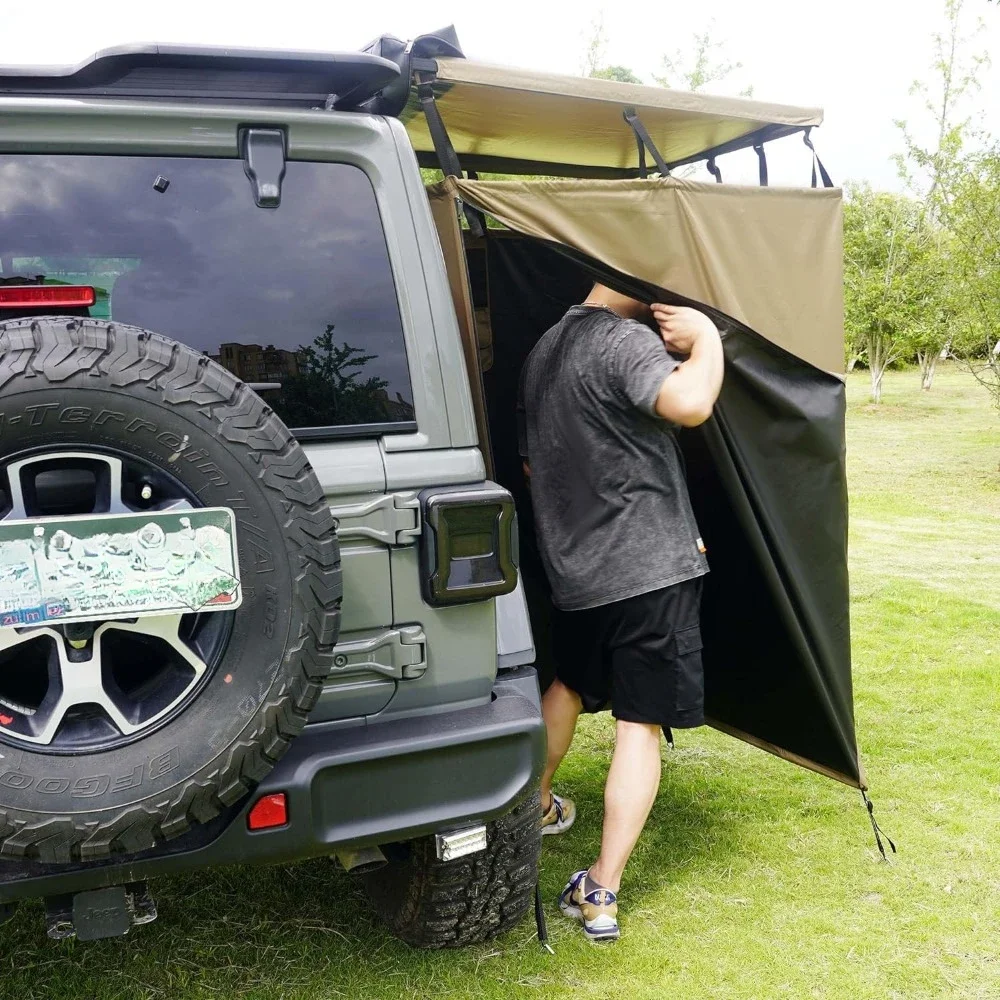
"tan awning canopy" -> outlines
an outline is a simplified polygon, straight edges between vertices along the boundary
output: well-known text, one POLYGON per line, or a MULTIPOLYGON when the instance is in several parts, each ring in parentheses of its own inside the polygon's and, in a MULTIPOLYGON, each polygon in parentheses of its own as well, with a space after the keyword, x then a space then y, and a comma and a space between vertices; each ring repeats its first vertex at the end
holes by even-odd
POLYGON ((645 180, 448 181, 430 190, 431 199, 459 197, 519 233, 570 247, 616 270, 720 310, 792 354, 825 371, 843 372, 844 358, 841 190, 832 188, 798 189, 732 185, 657 178, 645 180))
MULTIPOLYGON (((822 123, 822 110, 732 98, 496 66, 459 58, 439 58, 433 90, 448 135, 465 168, 498 172, 612 176, 635 175, 639 165, 636 137, 622 115, 627 108, 635 111, 669 167, 787 135, 822 123)), ((417 154, 435 150, 426 120, 414 93, 402 117, 417 154)))

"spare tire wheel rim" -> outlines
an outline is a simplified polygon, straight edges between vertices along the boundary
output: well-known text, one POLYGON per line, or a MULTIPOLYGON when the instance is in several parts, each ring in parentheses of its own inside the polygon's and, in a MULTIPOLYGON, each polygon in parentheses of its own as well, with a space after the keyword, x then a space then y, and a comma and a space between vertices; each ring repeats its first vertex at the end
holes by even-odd
MULTIPOLYGON (((195 699, 224 656, 236 615, 229 609, 196 612, 147 615, 125 618, 91 620, 0 628, 0 742, 62 754, 90 753, 122 747, 170 721, 195 699)), ((14 521, 54 526, 60 517, 154 514, 190 510, 203 506, 189 489, 164 470, 129 454, 91 448, 51 448, 35 453, 8 456, 3 463, 0 484, 6 496, 5 512, 0 518, 0 525, 14 521)), ((148 535, 158 529, 154 521, 148 535)))

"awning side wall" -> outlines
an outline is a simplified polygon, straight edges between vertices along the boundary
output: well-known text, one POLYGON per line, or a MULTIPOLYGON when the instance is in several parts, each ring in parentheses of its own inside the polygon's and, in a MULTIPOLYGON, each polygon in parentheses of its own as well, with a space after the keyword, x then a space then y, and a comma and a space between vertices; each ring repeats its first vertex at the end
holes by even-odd
MULTIPOLYGON (((578 301, 588 274, 646 300, 672 292, 709 307, 724 332, 727 374, 715 418, 698 431, 682 434, 691 492, 711 563, 703 609, 707 709, 718 728, 854 786, 864 784, 855 742, 852 696, 846 546, 847 527, 843 380, 828 373, 842 366, 842 316, 839 192, 732 188, 673 181, 493 183, 448 181, 430 194, 453 207, 456 193, 531 240, 488 239, 496 363, 493 382, 508 368, 511 381, 531 344, 523 344, 504 360, 514 340, 541 336, 546 324, 535 322, 531 304, 578 301), (554 256, 577 260, 583 284, 560 297, 554 256), (766 217, 768 211, 784 218, 784 228, 766 217)), ((506 407, 494 420, 501 433, 510 423, 514 404, 499 391, 490 405, 506 407)), ((504 476, 498 461, 497 477, 516 489, 517 469, 504 476)))
POLYGON ((492 478, 493 472, 488 428, 482 387, 479 348, 472 298, 462 234, 457 212, 457 204, 453 196, 429 197, 432 215, 440 242, 451 294, 455 308, 471 387, 479 447, 483 455, 487 475, 492 478))
MULTIPOLYGON (((680 433, 692 502, 712 570, 705 579, 702 613, 707 714, 715 727, 795 763, 860 788, 864 782, 856 747, 852 696, 847 559, 847 505, 844 434, 845 388, 842 380, 816 369, 713 310, 713 316, 725 331, 726 378, 713 418, 701 427, 680 433)), ((545 589, 544 573, 534 545, 529 492, 525 490, 512 429, 518 371, 534 343, 571 303, 580 301, 594 277, 638 298, 663 297, 667 292, 609 269, 602 261, 534 239, 486 237, 495 362, 487 380, 488 409, 493 430, 497 479, 517 497, 521 528, 521 571, 530 603, 541 675, 546 676, 545 607, 531 597, 545 589)))
POLYGON ((514 230, 544 240, 557 242, 601 261, 616 270, 716 308, 823 371, 841 373, 844 367, 842 229, 842 198, 840 189, 795 189, 709 184, 669 178, 640 180, 467 181, 451 179, 431 193, 432 197, 446 197, 449 190, 514 230))

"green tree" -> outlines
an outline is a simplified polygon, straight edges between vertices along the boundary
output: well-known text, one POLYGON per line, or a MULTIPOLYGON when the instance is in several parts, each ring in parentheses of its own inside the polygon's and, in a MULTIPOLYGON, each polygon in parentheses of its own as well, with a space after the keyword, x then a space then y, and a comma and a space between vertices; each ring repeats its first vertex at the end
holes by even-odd
POLYGON ((989 54, 976 48, 984 26, 980 18, 970 27, 965 0, 944 0, 944 28, 933 35, 934 55, 927 81, 915 81, 909 92, 922 101, 916 129, 907 121, 897 121, 905 151, 896 158, 902 178, 924 201, 927 216, 946 230, 949 291, 945 322, 935 325, 918 352, 922 388, 930 389, 938 356, 951 352, 992 394, 1000 407, 1000 360, 994 352, 998 318, 996 282, 1000 218, 996 197, 996 151, 989 153, 989 140, 977 127, 974 99, 979 92, 981 74, 989 65, 989 54), (918 132, 925 132, 930 141, 919 141, 918 132))
POLYGON ((300 347, 296 354, 297 370, 281 380, 280 407, 285 422, 293 426, 342 425, 412 419, 412 406, 400 400, 392 401, 387 394, 388 381, 374 375, 364 376, 364 369, 378 357, 346 343, 338 345, 334 340, 334 324, 329 324, 311 345, 300 347))
MULTIPOLYGON (((714 21, 710 21, 702 32, 695 32, 689 45, 661 56, 661 73, 652 76, 659 86, 695 92, 710 89, 717 92, 720 88, 713 85, 721 84, 743 68, 742 62, 731 60, 726 42, 715 36, 716 26, 714 21)), ((693 165, 688 165, 675 172, 675 176, 689 178, 697 174, 698 168, 693 165)), ((748 85, 738 91, 738 96, 749 98, 753 96, 753 85, 748 85)))
MULTIPOLYGON (((654 80, 662 87, 692 91, 699 91, 726 80, 743 68, 742 62, 731 60, 728 55, 726 42, 714 37, 715 23, 711 20, 702 33, 694 33, 691 45, 663 55, 661 62, 662 73, 654 76, 654 80)), ((739 96, 752 97, 753 89, 752 85, 739 90, 739 96)))
POLYGON ((583 74, 589 77, 633 84, 643 84, 642 80, 633 70, 621 65, 607 65, 606 60, 608 42, 604 21, 603 11, 599 11, 591 22, 585 48, 583 62, 583 74))
POLYGON ((845 366, 848 373, 853 372, 857 364, 864 360, 865 345, 862 337, 858 335, 853 325, 845 324, 845 366))
MULTIPOLYGON (((662 56, 661 62, 662 74, 654 76, 655 83, 665 88, 698 91, 724 80, 743 68, 743 63, 728 58, 726 42, 715 37, 715 22, 711 20, 702 33, 694 33, 690 45, 662 56)), ((633 84, 643 84, 641 77, 628 67, 621 65, 608 65, 607 60, 608 41, 603 12, 601 10, 591 22, 586 38, 582 64, 583 75, 633 84)), ((740 90, 740 96, 752 97, 752 85, 740 90)))
POLYGON ((956 352, 960 364, 985 387, 1000 412, 1000 145, 991 149, 963 158, 963 170, 950 179, 942 217, 955 241, 955 276, 958 296, 962 302, 961 325, 964 336, 956 352))
POLYGON ((939 236, 920 203, 904 196, 872 191, 869 187, 849 186, 844 210, 845 318, 849 343, 866 358, 870 374, 872 401, 881 402, 883 376, 888 367, 901 359, 913 357, 931 330, 942 321, 947 286, 939 236))
POLYGON ((934 221, 923 205, 922 231, 918 236, 926 245, 920 275, 926 291, 919 314, 914 317, 910 335, 920 377, 921 391, 929 391, 932 387, 938 361, 949 352, 958 337, 961 312, 961 300, 956 294, 956 285, 954 280, 955 248, 949 233, 934 221))
POLYGON ((633 84, 641 84, 644 82, 630 69, 620 65, 611 65, 597 69, 589 74, 592 78, 611 80, 622 83, 633 84))
POLYGON ((921 144, 908 122, 898 121, 906 151, 897 158, 902 176, 925 199, 928 215, 947 231, 950 287, 946 348, 987 389, 1000 412, 1000 144, 978 129, 972 99, 979 91, 981 74, 989 64, 988 54, 977 49, 984 22, 968 25, 966 0, 944 0, 944 29, 933 36, 934 57, 928 82, 917 81, 910 92, 922 98, 922 112, 934 141, 921 144))
POLYGON ((595 15, 590 24, 584 50, 582 71, 584 76, 593 76, 604 64, 608 45, 603 10, 595 15))
POLYGON ((895 124, 902 134, 905 152, 895 157, 901 176, 918 195, 926 200, 932 215, 937 215, 949 196, 950 184, 961 175, 963 150, 967 146, 974 123, 970 101, 980 90, 980 73, 991 64, 986 51, 970 51, 985 28, 981 18, 971 30, 967 30, 965 22, 965 0, 944 0, 945 29, 932 35, 934 51, 929 81, 916 80, 911 86, 910 95, 920 98, 921 112, 933 138, 932 143, 921 142, 908 120, 896 120, 895 124))

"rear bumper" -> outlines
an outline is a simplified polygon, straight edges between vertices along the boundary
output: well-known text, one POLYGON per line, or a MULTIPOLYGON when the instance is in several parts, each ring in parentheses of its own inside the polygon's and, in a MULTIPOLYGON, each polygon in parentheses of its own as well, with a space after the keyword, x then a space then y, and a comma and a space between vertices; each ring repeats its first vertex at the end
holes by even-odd
POLYGON ((440 830, 495 818, 513 806, 541 773, 545 746, 536 672, 528 667, 498 677, 490 704, 349 728, 326 724, 308 727, 248 801, 221 817, 153 851, 104 862, 57 866, 0 858, 0 900, 70 893, 215 865, 287 862, 332 853, 338 845, 387 843, 406 840, 440 830), (289 824, 279 829, 249 832, 245 815, 260 796, 284 791, 288 798, 289 824))

